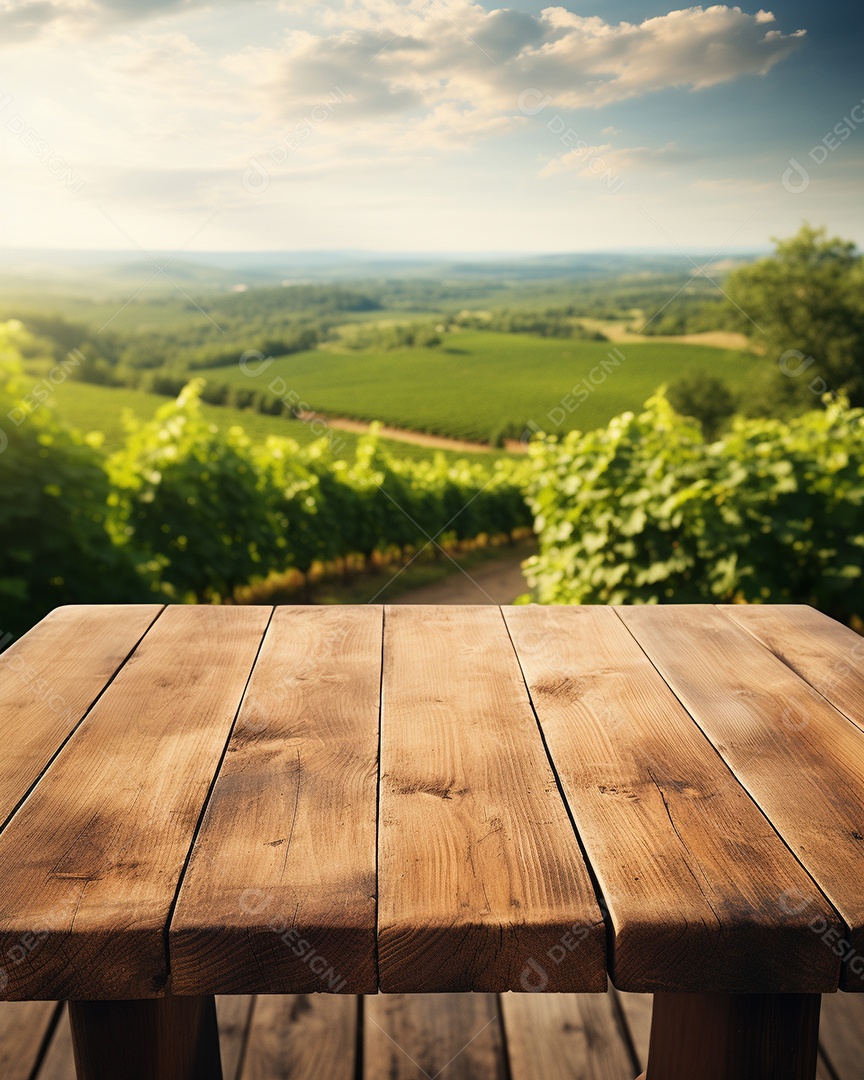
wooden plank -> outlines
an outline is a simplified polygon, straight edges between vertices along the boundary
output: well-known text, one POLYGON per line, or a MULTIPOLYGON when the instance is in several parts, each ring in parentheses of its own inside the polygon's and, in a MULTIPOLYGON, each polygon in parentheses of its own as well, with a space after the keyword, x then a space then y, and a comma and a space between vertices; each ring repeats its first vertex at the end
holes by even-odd
POLYGON ((42 1046, 57 1007, 54 1002, 0 1002, 0 1076, 5 1080, 30 1080, 42 1046))
POLYGON ((633 1064, 614 1012, 611 995, 539 994, 502 994, 501 1001, 512 1080, 626 1080, 634 1080, 633 1064))
POLYGON ((820 999, 819 994, 685 994, 663 993, 654 996, 652 1025, 648 1064, 644 1080, 764 1080, 816 1080, 820 999))
POLYGON ((443 1076, 450 1080, 505 1080, 507 1073, 496 999, 494 994, 413 994, 409 995, 381 995, 367 998, 364 1003, 363 1076, 370 1078, 386 1078, 390 1080, 413 1080, 443 1076))
POLYGON ((57 609, 0 655, 0 728, 3 750, 0 756, 0 829, 124 661, 162 609, 160 605, 106 606, 68 606, 57 609))
POLYGON ((375 992, 377 775, 382 635, 382 607, 279 607, 272 620, 185 875, 171 929, 172 988, 179 993, 375 992))
POLYGON ((67 1006, 63 1003, 61 1016, 47 1052, 35 1080, 77 1080, 74 1059, 71 1029, 69 1023, 67 1006))
POLYGON ((651 1016, 653 999, 652 995, 623 992, 619 992, 618 997, 639 1065, 644 1070, 647 1064, 648 1053, 650 1040, 651 1016))
POLYGON ((806 890, 790 894, 778 887, 777 903, 810 919, 811 931, 826 952, 849 959, 840 982, 864 990, 864 895, 860 887, 864 862, 864 735, 810 686, 724 614, 710 607, 669 606, 616 608, 656 667, 847 924, 846 934, 823 915, 819 896, 806 890))
POLYGON ((238 1080, 244 1052, 246 1047, 254 1000, 252 996, 238 995, 224 995, 216 998, 216 1004, 223 1075, 224 1080, 238 1080))
POLYGON ((358 999, 352 996, 317 994, 313 995, 258 996, 255 1003, 248 1046, 241 1080, 322 1080, 355 1080, 358 1013, 358 999))
POLYGON ((544 972, 548 990, 602 991, 606 988, 605 929, 581 853, 554 779, 501 614, 492 607, 405 607, 386 608, 382 724, 379 856, 379 963, 381 988, 388 992, 487 991, 530 988, 547 952, 568 940, 568 961, 544 972))
POLYGON ((613 930, 610 974, 616 987, 626 991, 819 992, 837 989, 840 961, 809 927, 814 914, 839 927, 836 916, 808 876, 609 607, 520 607, 503 610, 553 762, 610 915, 613 930), (805 912, 779 902, 779 895, 814 895, 805 912))
POLYGON ((861 1080, 864 1075, 864 998, 857 994, 840 993, 823 997, 820 1033, 820 1043, 825 1054, 839 1080, 861 1080))
POLYGON ((854 631, 811 607, 798 605, 722 605, 719 609, 759 641, 860 728, 864 729, 864 639, 854 631))
POLYGON ((213 997, 180 997, 166 996, 158 999, 129 1001, 73 1001, 68 1005, 77 1080, 192 1080, 223 1080, 215 1005, 213 997))
POLYGON ((161 616, 126 665, 84 720, 0 838, 0 867, 4 885, 0 898, 0 953, 17 957, 6 966, 9 983, 4 992, 8 998, 145 998, 163 995, 167 981, 166 930, 180 875, 270 614, 270 609, 235 607, 173 607, 161 616))

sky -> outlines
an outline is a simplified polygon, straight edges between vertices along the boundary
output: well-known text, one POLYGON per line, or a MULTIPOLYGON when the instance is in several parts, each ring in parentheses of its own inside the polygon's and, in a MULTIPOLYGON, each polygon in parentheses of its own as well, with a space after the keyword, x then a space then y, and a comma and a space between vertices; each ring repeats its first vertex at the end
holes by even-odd
POLYGON ((718 253, 767 248, 771 237, 793 234, 805 219, 864 244, 864 70, 864 4, 780 0, 769 9, 720 5, 679 9, 657 0, 579 0, 556 7, 524 0, 512 9, 466 0, 346 0, 327 4, 216 0, 0 0, 0 247, 167 251, 354 250, 397 252, 564 252, 647 249, 718 253))

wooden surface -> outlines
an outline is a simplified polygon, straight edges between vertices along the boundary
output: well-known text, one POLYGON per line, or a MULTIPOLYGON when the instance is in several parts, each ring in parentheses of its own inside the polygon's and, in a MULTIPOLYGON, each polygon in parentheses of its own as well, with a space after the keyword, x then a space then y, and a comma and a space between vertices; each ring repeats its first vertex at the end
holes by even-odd
POLYGON ((469 1080, 507 1080, 496 996, 479 993, 470 995, 442 994, 381 995, 365 999, 364 1010, 363 1075, 391 1080, 414 1080, 418 1077, 450 1076, 457 1061, 459 1075, 469 1080))
POLYGON ((505 994, 501 996, 502 1010, 513 1077, 538 1075, 547 1080, 618 1080, 621 1076, 632 1080, 635 1070, 618 1016, 605 997, 597 995, 547 995, 539 994, 505 994))
POLYGON ((790 605, 782 608, 760 605, 728 605, 719 608, 768 649, 860 728, 864 728, 864 639, 850 628, 840 624, 815 609, 806 606, 790 605))
MULTIPOLYGON (((479 995, 395 995, 380 999, 319 995, 303 998, 312 1008, 297 1007, 292 997, 219 997, 217 1001, 224 1080, 322 1080, 383 1080, 375 1059, 363 1068, 363 1048, 377 1037, 390 1044, 396 1039, 405 1062, 421 1061, 429 1029, 440 1031, 443 1038, 451 1037, 454 1014, 473 1015, 479 995), (401 1023, 400 1002, 411 1015, 413 1002, 420 1002, 423 1014, 418 1026, 401 1023), (395 1004, 377 1018, 384 1031, 375 1028, 370 1019, 370 1007, 377 999, 395 1004), (439 1019, 437 1008, 446 1002, 447 1013, 439 1019)), ((497 1047, 500 1057, 487 1061, 483 1080, 506 1076, 513 1080, 556 1080, 563 1061, 571 1068, 565 1080, 631 1080, 646 1066, 652 996, 631 994, 616 995, 506 995, 498 997, 497 1019, 480 1035, 497 1047), (584 1053, 573 1053, 577 1045, 584 1045, 584 1053)), ((55 1025, 52 1021, 59 1007, 46 1003, 0 1003, 0 1061, 4 1080, 75 1080, 70 1031, 64 1009, 55 1025), (18 1061, 21 1073, 5 1071, 6 1062, 18 1061)), ((864 996, 841 994, 823 996, 818 1080, 864 1080, 864 996)), ((476 1080, 476 1059, 458 1052, 438 1080, 476 1080)), ((405 1073, 413 1080, 425 1080, 422 1070, 405 1073)))
POLYGON ((243 1080, 272 1080, 289 1077, 293 1080, 316 1080, 320 1077, 329 1080, 353 1080, 356 1074, 358 1019, 357 999, 344 996, 318 995, 261 996, 256 999, 243 1070, 243 1080))
POLYGON ((382 618, 381 608, 279 608, 269 627, 180 891, 171 931, 173 992, 370 992, 375 991, 377 770, 382 618))
POLYGON ((611 607, 566 608, 526 606, 506 610, 506 619, 537 714, 575 822, 607 906, 613 929, 610 973, 617 988, 637 992, 702 990, 709 962, 713 989, 733 994, 783 988, 788 973, 796 989, 802 989, 801 972, 809 971, 814 993, 836 987, 840 962, 809 927, 815 914, 837 925, 829 904, 809 904, 800 914, 783 910, 777 896, 812 892, 812 882, 668 687, 611 607))
MULTIPOLYGON (((11 999, 138 1000, 174 994, 352 992, 380 987, 389 992, 603 990, 608 972, 623 990, 809 993, 864 986, 864 695, 861 639, 809 609, 684 607, 584 608, 285 608, 151 607, 62 609, 0 657, 0 746, 13 748, 0 762, 0 789, 9 817, 0 835, 0 996, 11 999), (60 723, 48 691, 71 708, 60 723)), ((417 1027, 407 1007, 397 1017, 417 1027)))
POLYGON ((568 934, 574 941, 567 963, 547 967, 548 990, 605 990, 605 928, 579 847, 558 792, 500 611, 480 606, 441 608, 401 607, 388 609, 385 622, 382 703, 379 868, 379 978, 386 992, 519 990, 526 964, 539 961, 568 934))
POLYGON ((130 609, 109 606, 67 607, 56 610, 28 635, 13 644, 0 657, 0 715, 2 719, 3 751, 0 755, 0 827, 3 826, 162 609, 154 604, 130 609))
POLYGON ((168 980, 165 932, 176 891, 207 795, 226 743, 270 613, 259 608, 174 607, 164 613, 65 746, 23 806, 0 835, 3 888, 0 894, 0 955, 25 951, 21 962, 6 964, 8 998, 147 998, 163 994, 168 980))
POLYGON ((0 1075, 6 1080, 29 1080, 34 1066, 38 1060, 42 1046, 50 1025, 54 1022, 57 1006, 52 1002, 24 1002, 14 1004, 0 1003, 0 1075))
MULTIPOLYGON (((848 955, 858 968, 864 948, 864 767, 864 733, 815 690, 723 612, 711 608, 670 605, 649 609, 645 607, 619 608, 619 614, 670 687, 816 883, 815 889, 778 890, 778 904, 811 922, 814 937, 837 956, 848 955), (825 918, 821 891, 843 920, 825 918)), ((864 982, 857 974, 843 985, 864 990, 864 982)))

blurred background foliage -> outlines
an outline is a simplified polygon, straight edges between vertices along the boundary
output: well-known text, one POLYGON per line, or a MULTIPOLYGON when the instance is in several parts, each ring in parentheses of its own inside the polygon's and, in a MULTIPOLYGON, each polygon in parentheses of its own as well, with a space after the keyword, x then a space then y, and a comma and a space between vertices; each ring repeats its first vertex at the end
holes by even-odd
POLYGON ((723 281, 728 300, 696 286, 667 307, 662 322, 686 335, 747 333, 750 353, 635 334, 634 297, 651 294, 647 284, 622 281, 603 298, 595 281, 567 297, 548 288, 534 310, 512 306, 419 316, 417 289, 293 286, 215 298, 208 307, 231 331, 219 358, 214 331, 196 336, 184 319, 127 337, 98 334, 63 315, 34 314, 0 323, 0 631, 18 635, 59 603, 151 600, 226 602, 248 594, 248 587, 293 571, 309 586, 320 566, 375 566, 383 552, 410 563, 431 541, 465 543, 488 537, 512 539, 533 528, 540 548, 525 566, 532 598, 544 603, 805 602, 857 626, 864 611, 861 556, 864 545, 864 269, 855 245, 807 225, 768 257, 737 266, 723 281), (391 374, 402 364, 420 364, 429 384, 424 392, 407 376, 395 390, 434 428, 434 395, 464 402, 475 429, 503 443, 531 430, 529 453, 444 451, 381 439, 378 433, 312 436, 297 404, 253 388, 235 362, 251 331, 269 368, 296 359, 298 371, 347 372, 344 393, 398 409, 391 374), (110 446, 98 435, 82 435, 60 415, 49 382, 56 371, 71 390, 118 393, 138 407, 121 426, 112 416, 110 446), (550 411, 554 435, 515 411, 546 368, 572 382, 572 366, 582 355, 588 365, 615 356, 592 384, 584 378, 585 412, 577 412, 579 384, 550 411), (576 421, 642 390, 661 353, 679 375, 644 404, 578 430, 576 421), (723 359, 723 365, 682 371, 678 360, 698 350, 723 359), (198 368, 229 363, 233 388, 197 375, 198 368), (142 380, 172 396, 163 402, 140 388, 106 391, 108 384, 142 380), (505 423, 494 409, 477 425, 477 410, 501 399, 511 411, 505 423), (499 360, 500 382, 486 382, 485 354, 499 360), (330 353, 293 356, 324 338, 330 353), (734 384, 726 374, 739 368, 750 375, 734 384), (393 304, 406 309, 403 321, 391 319, 393 304), (625 352, 609 352, 609 334, 625 352))

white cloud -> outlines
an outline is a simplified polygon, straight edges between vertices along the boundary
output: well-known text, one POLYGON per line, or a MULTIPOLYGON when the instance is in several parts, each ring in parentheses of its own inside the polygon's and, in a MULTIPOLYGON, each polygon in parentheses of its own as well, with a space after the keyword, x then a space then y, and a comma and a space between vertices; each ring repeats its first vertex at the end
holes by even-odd
MULTIPOLYGON (((357 189, 387 201, 405 191, 422 191, 426 201, 444 189, 486 215, 497 190, 499 212, 533 185, 536 154, 562 152, 544 170, 544 174, 597 175, 597 160, 619 176, 637 172, 659 176, 689 160, 676 145, 651 147, 653 128, 631 137, 632 121, 620 121, 627 131, 566 116, 570 109, 590 110, 672 87, 699 89, 766 72, 801 45, 801 34, 780 34, 770 12, 751 15, 729 6, 693 7, 636 23, 616 23, 551 6, 537 15, 511 10, 490 10, 470 0, 338 0, 317 9, 306 0, 261 4, 246 0, 52 0, 0 1, 0 46, 4 46, 1 92, 15 96, 5 112, 18 113, 88 181, 74 204, 79 215, 97 202, 119 207, 130 220, 157 221, 159 213, 195 216, 202 206, 225 205, 219 225, 265 205, 277 224, 289 214, 293 228, 305 227, 305 208, 320 197, 322 216, 335 193, 357 189), (561 116, 588 135, 584 161, 546 131, 548 120, 561 116), (267 191, 253 196, 240 181, 253 158, 271 173, 267 191), (442 151, 472 147, 481 139, 507 135, 482 155, 457 160, 442 151), (539 111, 519 107, 526 90, 529 105, 547 101, 539 111)), ((57 184, 28 151, 8 138, 0 148, 39 182, 57 184)), ((23 207, 47 198, 22 183, 15 195, 23 207)), ((520 214, 542 218, 546 206, 529 199, 520 214)))
POLYGON ((769 13, 747 14, 735 6, 692 7, 638 23, 613 24, 598 17, 582 17, 557 6, 548 8, 536 16, 509 10, 489 11, 471 0, 434 0, 407 6, 380 0, 360 4, 350 0, 340 10, 327 13, 332 31, 293 33, 280 46, 250 49, 234 62, 245 64, 252 80, 285 112, 312 105, 338 85, 350 98, 349 106, 339 111, 342 121, 403 120, 412 122, 439 114, 458 118, 454 138, 508 129, 502 118, 519 116, 519 94, 534 87, 561 108, 595 108, 671 87, 702 89, 749 75, 762 75, 800 46, 804 31, 786 35, 773 28, 774 17, 769 13))
POLYGON ((611 144, 591 145, 580 139, 572 149, 547 163, 538 175, 549 176, 569 171, 581 176, 596 176, 599 171, 609 170, 615 174, 651 171, 661 175, 670 172, 674 166, 696 158, 673 143, 660 147, 616 147, 611 144))
MULTIPOLYGON (((420 102, 432 107, 450 99, 487 111, 511 111, 521 90, 536 85, 563 107, 595 107, 672 86, 703 88, 747 75, 764 74, 800 45, 804 31, 785 34, 775 28, 775 15, 760 9, 754 16, 727 5, 687 8, 636 23, 611 23, 598 16, 584 17, 560 7, 547 7, 538 16, 511 9, 488 10, 474 0, 347 0, 316 12, 307 4, 281 4, 281 9, 319 18, 323 31, 290 34, 282 45, 247 52, 271 73, 275 92, 310 102, 340 79, 350 84, 360 112, 391 113, 420 102)), ((92 34, 94 27, 116 33, 133 20, 162 16, 178 17, 205 4, 205 0, 0 0, 0 42, 13 43, 53 26, 59 34, 92 34)), ((237 0, 218 0, 221 6, 237 6, 237 0)))

